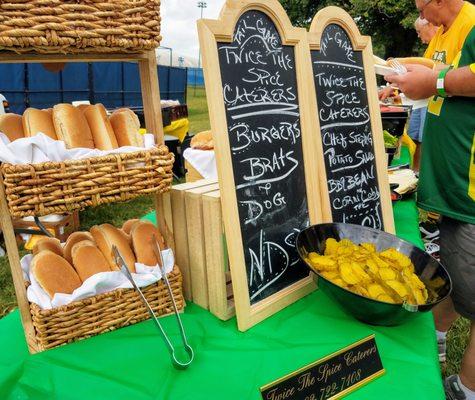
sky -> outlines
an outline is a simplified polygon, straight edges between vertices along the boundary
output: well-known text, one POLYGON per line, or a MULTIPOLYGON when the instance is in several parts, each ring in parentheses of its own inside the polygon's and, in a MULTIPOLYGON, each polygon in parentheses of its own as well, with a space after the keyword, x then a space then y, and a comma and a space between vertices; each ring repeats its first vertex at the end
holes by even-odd
MULTIPOLYGON (((160 45, 173 48, 173 52, 180 55, 197 60, 199 48, 198 38, 196 26, 196 22, 200 17, 201 9, 197 7, 198 0, 161 0, 161 27, 162 41, 160 45)), ((203 11, 203 18, 217 19, 225 0, 205 0, 207 7, 203 11)))

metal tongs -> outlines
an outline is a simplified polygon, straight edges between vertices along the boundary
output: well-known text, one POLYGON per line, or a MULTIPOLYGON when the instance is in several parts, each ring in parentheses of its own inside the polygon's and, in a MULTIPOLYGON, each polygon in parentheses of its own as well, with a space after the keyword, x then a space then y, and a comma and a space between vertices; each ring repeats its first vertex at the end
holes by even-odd
POLYGON ((184 329, 176 305, 175 301, 166 273, 162 256, 155 237, 154 236, 152 244, 153 249, 158 262, 161 273, 168 290, 169 295, 171 300, 185 350, 189 356, 189 360, 186 362, 182 362, 178 360, 175 353, 175 349, 172 344, 147 300, 142 292, 135 282, 124 260, 116 246, 112 246, 113 255, 116 263, 122 272, 131 283, 140 296, 151 317, 154 321, 160 332, 170 354, 173 366, 177 369, 183 370, 187 368, 192 362, 194 358, 194 353, 192 347, 188 344, 184 329))
POLYGON ((399 170, 404 169, 408 169, 410 168, 410 164, 408 163, 403 164, 394 166, 390 166, 387 168, 388 172, 396 171, 399 170))

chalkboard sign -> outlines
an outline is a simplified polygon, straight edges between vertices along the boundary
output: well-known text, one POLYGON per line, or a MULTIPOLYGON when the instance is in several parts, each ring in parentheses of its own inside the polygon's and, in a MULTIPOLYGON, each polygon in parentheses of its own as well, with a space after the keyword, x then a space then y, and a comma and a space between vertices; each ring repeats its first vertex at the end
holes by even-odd
POLYGON ((244 13, 237 23, 232 43, 218 43, 219 58, 234 177, 247 271, 250 300, 253 304, 308 276, 308 270, 300 260, 295 245, 296 233, 309 226, 309 219, 305 180, 294 51, 292 46, 283 46, 278 31, 270 18, 262 12, 253 10, 244 13))
POLYGON ((308 50, 305 40, 305 31, 293 28, 278 1, 228 1, 221 15, 229 18, 229 22, 219 21, 219 29, 215 21, 204 21, 207 27, 213 29, 216 51, 214 55, 203 24, 198 26, 202 43, 205 77, 212 127, 214 132, 224 219, 239 329, 245 329, 315 288, 308 270, 300 260, 294 243, 299 231, 318 221, 315 217, 318 207, 318 180, 315 170, 308 179, 305 171, 312 156, 311 146, 305 150, 305 135, 311 136, 301 117, 302 79, 298 74, 297 59, 308 50), (287 46, 281 32, 293 37, 293 44, 287 46), (289 296, 282 295, 288 289, 289 296))
POLYGON ((263 400, 323 400, 343 397, 343 395, 355 390, 369 381, 385 373, 379 354, 374 335, 373 335, 325 358, 300 369, 296 372, 261 388, 261 395, 263 400))
MULTIPOLYGON (((364 52, 370 49, 366 47, 355 49, 351 37, 340 24, 334 22, 326 25, 320 34, 318 50, 312 45, 311 57, 317 102, 317 112, 320 128, 320 137, 324 160, 327 186, 324 191, 328 194, 332 221, 362 225, 382 230, 392 231, 393 227, 384 150, 382 143, 382 132, 374 72, 371 81, 367 81, 367 70, 370 66, 365 65, 364 52)), ((333 7, 333 11, 338 10, 336 18, 340 15, 346 16, 343 10, 333 7)), ((329 16, 335 21, 335 12, 324 13, 329 16)), ((357 30, 354 36, 360 36, 357 30)), ((351 30, 352 24, 346 27, 351 30)))

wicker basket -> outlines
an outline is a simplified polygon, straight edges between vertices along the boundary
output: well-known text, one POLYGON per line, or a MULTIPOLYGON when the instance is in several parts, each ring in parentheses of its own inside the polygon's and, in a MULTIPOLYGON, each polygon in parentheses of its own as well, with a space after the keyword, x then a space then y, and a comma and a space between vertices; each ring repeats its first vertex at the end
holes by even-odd
POLYGON ((160 33, 160 0, 6 0, 0 2, 0 50, 11 50, 19 53, 34 52, 46 54, 59 53, 113 53, 136 52, 153 49, 159 46, 161 38, 160 33))
MULTIPOLYGON (((30 303, 30 310, 36 335, 36 342, 32 346, 38 351, 42 351, 107 332, 145 320, 150 317, 138 294, 132 289, 120 289, 78 301, 58 308, 47 310, 41 310, 35 303, 30 303)), ((163 316, 173 313, 172 301, 169 296, 167 286, 161 280, 156 283, 141 289, 157 316, 163 316)), ((167 275, 178 310, 184 310, 185 303, 182 292, 182 276, 176 264, 173 271, 167 275)))
POLYGON ((62 162, 50 162, 20 165, 2 164, 0 170, 3 176, 8 206, 13 217, 38 216, 63 213, 103 204, 129 200, 141 195, 166 192, 170 189, 173 178, 172 170, 174 161, 174 155, 168 151, 167 147, 163 145, 155 148, 133 153, 122 153, 99 157, 80 160, 69 160, 62 162))

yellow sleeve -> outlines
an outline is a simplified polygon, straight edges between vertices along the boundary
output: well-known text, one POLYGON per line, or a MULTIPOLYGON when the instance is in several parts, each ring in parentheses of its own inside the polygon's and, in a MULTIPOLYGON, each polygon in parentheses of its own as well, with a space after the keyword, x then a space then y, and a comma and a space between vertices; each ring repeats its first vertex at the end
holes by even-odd
POLYGON ((475 63, 473 63, 469 65, 471 72, 475 74, 475 63))

